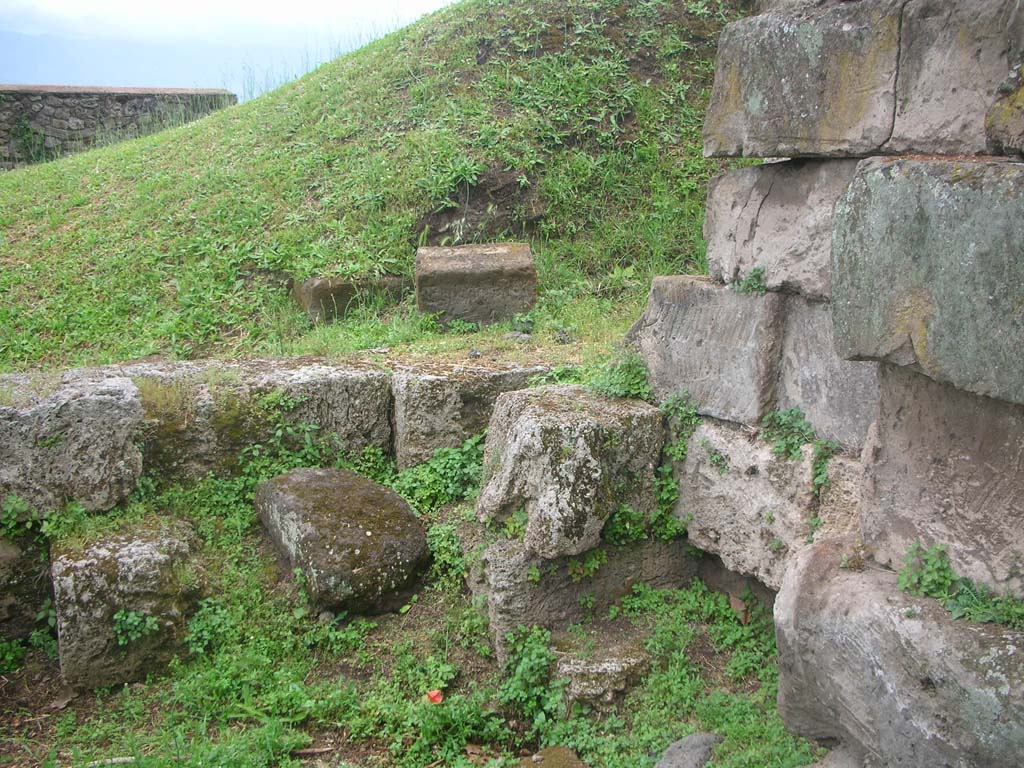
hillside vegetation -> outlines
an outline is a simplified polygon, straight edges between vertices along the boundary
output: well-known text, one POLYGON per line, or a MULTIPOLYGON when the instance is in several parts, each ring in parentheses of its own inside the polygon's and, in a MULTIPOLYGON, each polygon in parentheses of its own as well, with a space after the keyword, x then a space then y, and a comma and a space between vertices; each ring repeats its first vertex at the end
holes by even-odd
POLYGON ((262 98, 154 136, 0 176, 0 370, 100 363, 156 355, 171 357, 311 353, 337 355, 388 344, 410 353, 481 346, 500 349, 507 326, 458 338, 443 335, 432 318, 418 316, 411 300, 396 308, 367 307, 343 325, 314 329, 283 288, 286 281, 315 275, 411 273, 416 245, 528 238, 538 257, 542 299, 533 313, 533 344, 541 349, 554 338, 575 340, 574 353, 618 336, 637 312, 652 274, 703 270, 701 226, 705 182, 717 166, 701 158, 699 136, 717 33, 735 8, 719 0, 569 0, 466 0, 325 66, 262 98))

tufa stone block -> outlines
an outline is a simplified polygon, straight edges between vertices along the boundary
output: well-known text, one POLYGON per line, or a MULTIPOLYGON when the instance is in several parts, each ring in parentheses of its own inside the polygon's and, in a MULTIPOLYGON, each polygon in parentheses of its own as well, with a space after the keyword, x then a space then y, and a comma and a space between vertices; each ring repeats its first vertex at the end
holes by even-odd
POLYGON ((844 361, 835 352, 830 304, 809 302, 797 296, 789 296, 787 300, 785 328, 779 372, 777 406, 781 410, 797 407, 804 412, 820 438, 837 441, 844 448, 858 452, 863 445, 868 429, 875 418, 878 401, 878 363, 844 361))
POLYGON ((492 324, 529 311, 537 299, 537 277, 531 250, 527 243, 504 243, 487 245, 468 245, 452 247, 425 247, 418 249, 415 262, 415 278, 418 309, 424 313, 439 313, 443 323, 458 320, 483 324, 492 324))
POLYGON ((295 283, 292 288, 293 297, 306 313, 313 323, 325 323, 344 318, 351 307, 358 297, 376 294, 381 295, 392 303, 399 303, 411 284, 403 276, 385 275, 377 278, 358 280, 350 278, 310 278, 304 281, 295 283))
POLYGON ((831 248, 833 207, 853 177, 857 163, 854 159, 833 161, 796 161, 768 164, 728 172, 714 178, 709 186, 704 232, 710 276, 721 282, 736 283, 756 268, 764 269, 764 281, 769 290, 793 291, 812 298, 829 298, 831 294, 831 248))
POLYGON ((1021 470, 1021 458, 1024 454, 1024 407, 973 395, 896 366, 882 365, 878 422, 864 450, 866 480, 862 504, 864 540, 878 561, 894 568, 902 567, 907 550, 918 540, 926 547, 936 544, 946 545, 954 569, 977 581, 1024 596, 1024 474, 1021 470))
POLYGON ((880 360, 911 367, 935 379, 975 393, 1024 404, 1024 314, 1021 310, 1024 282, 1024 165, 1002 162, 976 162, 949 160, 875 160, 863 161, 847 193, 836 205, 833 247, 833 311, 837 351, 846 360, 880 360))
POLYGON ((782 342, 784 297, 772 292, 762 296, 749 296, 700 278, 685 276, 655 277, 644 313, 627 335, 627 342, 636 348, 647 364, 650 383, 658 399, 663 400, 671 394, 688 391, 700 414, 755 425, 772 406, 777 378, 777 364, 782 342))

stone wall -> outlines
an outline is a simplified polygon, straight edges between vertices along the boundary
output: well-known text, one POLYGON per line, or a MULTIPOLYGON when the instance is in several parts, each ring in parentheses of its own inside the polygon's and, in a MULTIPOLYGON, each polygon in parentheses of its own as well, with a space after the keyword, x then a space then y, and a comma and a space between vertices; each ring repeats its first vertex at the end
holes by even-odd
POLYGON ((724 173, 710 184, 705 227, 710 281, 681 276, 656 279, 646 312, 629 336, 646 360, 659 398, 685 391, 704 418, 681 468, 678 514, 689 521, 690 541, 722 558, 726 566, 781 590, 775 607, 780 656, 780 710, 790 730, 839 748, 831 765, 1015 766, 1024 749, 1021 634, 954 619, 937 601, 913 598, 897 589, 896 574, 912 545, 945 547, 954 570, 998 592, 1024 596, 1024 165, 1020 154, 1024 139, 1024 3, 1009 0, 777 0, 760 4, 763 13, 729 25, 722 35, 704 137, 708 156, 766 158, 767 163, 724 173), (788 459, 774 454, 764 436, 766 415, 798 407, 819 435, 843 449, 829 463, 829 485, 813 493, 814 458, 809 445, 788 459))
POLYGON ((7 169, 80 151, 95 145, 104 145, 150 133, 190 121, 237 102, 236 96, 224 90, 208 89, 97 88, 56 86, 0 85, 0 169, 7 169))

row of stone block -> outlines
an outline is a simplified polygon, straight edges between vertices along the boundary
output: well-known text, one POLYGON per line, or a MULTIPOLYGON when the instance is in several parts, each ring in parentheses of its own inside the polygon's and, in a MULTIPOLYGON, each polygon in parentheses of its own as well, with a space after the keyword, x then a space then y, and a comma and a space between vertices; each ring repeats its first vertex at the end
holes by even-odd
MULTIPOLYGON (((1024 283, 1024 164, 993 161, 888 159, 876 158, 862 161, 794 161, 744 169, 719 176, 710 187, 705 228, 710 276, 733 284, 759 268, 767 289, 799 293, 813 299, 832 299, 836 353, 845 360, 879 360, 907 366, 968 391, 1024 404, 1024 321, 1020 304, 1024 283)), ((771 300, 764 303, 762 325, 770 326, 771 300)), ((738 420, 737 414, 712 414, 738 420)))
POLYGON ((244 447, 267 440, 272 423, 268 409, 280 408, 282 397, 294 405, 283 414, 288 423, 314 425, 321 435, 333 437, 341 449, 357 453, 370 446, 395 455, 400 469, 426 460, 437 448, 454 447, 486 428, 497 394, 526 386, 530 377, 546 370, 545 366, 430 364, 396 366, 393 372, 368 364, 336 364, 308 359, 290 362, 270 361, 135 364, 57 374, 19 374, 0 376, 0 499, 14 493, 36 511, 49 511, 73 500, 89 510, 107 510, 128 497, 145 471, 167 478, 196 478, 211 472, 233 471, 244 447))
POLYGON ((766 12, 728 25, 720 38, 714 86, 704 130, 705 153, 711 156, 794 157, 855 157, 899 153, 976 154, 1021 151, 1024 140, 1023 93, 1015 69, 1024 59, 1024 8, 1014 0, 973 0, 967 3, 944 0, 864 0, 853 2, 774 2, 766 12))
POLYGON ((446 247, 420 247, 415 256, 415 284, 399 276, 387 275, 376 278, 312 278, 293 284, 292 295, 315 324, 343 318, 360 297, 377 295, 395 304, 414 286, 419 312, 437 315, 441 322, 449 323, 455 320, 486 325, 512 318, 531 309, 537 298, 537 274, 531 249, 527 243, 499 243, 446 247))

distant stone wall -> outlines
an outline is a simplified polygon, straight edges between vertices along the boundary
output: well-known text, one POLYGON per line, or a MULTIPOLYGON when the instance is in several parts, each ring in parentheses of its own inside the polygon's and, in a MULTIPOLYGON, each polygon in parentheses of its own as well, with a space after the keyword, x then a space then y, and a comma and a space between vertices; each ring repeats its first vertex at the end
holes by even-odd
POLYGON ((0 85, 0 170, 51 159, 101 145, 136 137, 190 121, 237 102, 237 97, 228 91, 217 89, 172 89, 102 88, 20 85, 0 85))

